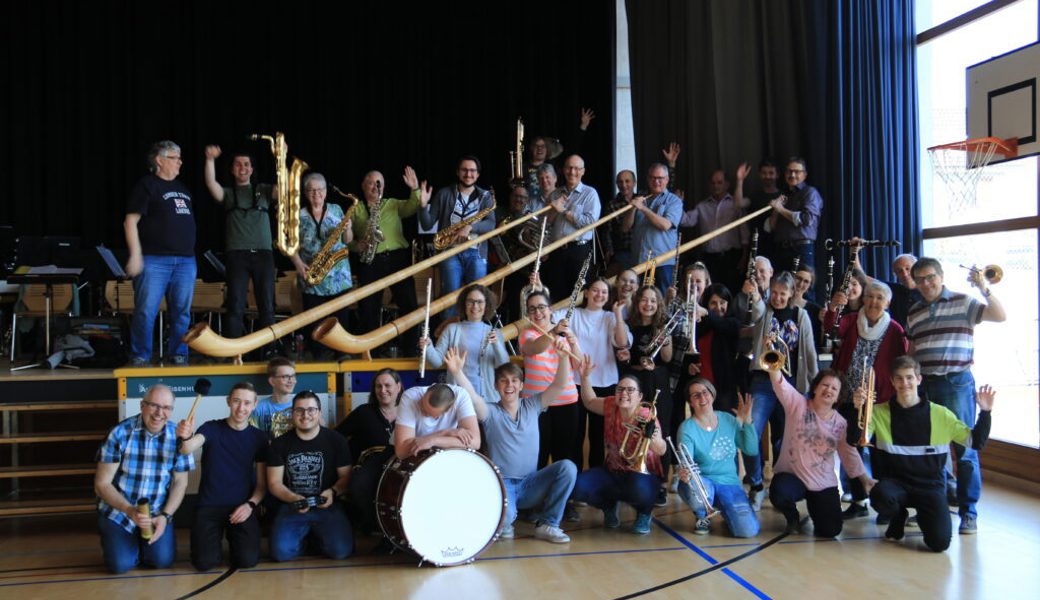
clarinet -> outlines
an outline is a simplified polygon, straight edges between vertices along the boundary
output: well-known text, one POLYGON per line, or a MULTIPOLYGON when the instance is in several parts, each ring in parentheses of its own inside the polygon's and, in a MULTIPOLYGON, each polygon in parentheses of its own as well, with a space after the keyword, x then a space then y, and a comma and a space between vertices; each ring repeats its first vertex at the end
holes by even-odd
MULTIPOLYGON (((752 234, 751 247, 747 265, 746 280, 752 281, 753 284, 757 286, 755 279, 755 259, 757 254, 758 240, 759 234, 756 228, 752 234)), ((748 305, 746 315, 746 323, 753 323, 753 306, 750 295, 747 303, 748 305)))

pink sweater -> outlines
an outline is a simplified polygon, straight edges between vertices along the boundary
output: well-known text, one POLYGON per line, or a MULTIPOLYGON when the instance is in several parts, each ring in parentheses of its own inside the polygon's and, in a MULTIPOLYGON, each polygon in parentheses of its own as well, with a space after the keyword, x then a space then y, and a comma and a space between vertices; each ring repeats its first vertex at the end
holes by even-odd
POLYGON ((810 491, 818 491, 838 486, 834 465, 834 453, 838 452, 841 462, 850 478, 855 478, 865 473, 865 468, 859 454, 846 441, 847 422, 837 411, 832 411, 827 419, 820 419, 812 409, 808 400, 782 377, 780 382, 773 382, 774 391, 784 408, 786 418, 782 448, 774 471, 795 474, 810 491))

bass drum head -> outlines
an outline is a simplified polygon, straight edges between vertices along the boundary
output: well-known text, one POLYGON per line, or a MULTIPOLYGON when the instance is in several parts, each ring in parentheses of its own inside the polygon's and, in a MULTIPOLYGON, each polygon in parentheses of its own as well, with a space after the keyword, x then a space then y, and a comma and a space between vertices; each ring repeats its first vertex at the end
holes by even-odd
POLYGON ((439 566, 451 566, 471 561, 490 544, 499 530, 505 515, 504 487, 500 476, 492 464, 483 456, 470 450, 452 449, 439 451, 427 458, 409 477, 401 500, 400 519, 405 538, 413 551, 425 560, 439 566))

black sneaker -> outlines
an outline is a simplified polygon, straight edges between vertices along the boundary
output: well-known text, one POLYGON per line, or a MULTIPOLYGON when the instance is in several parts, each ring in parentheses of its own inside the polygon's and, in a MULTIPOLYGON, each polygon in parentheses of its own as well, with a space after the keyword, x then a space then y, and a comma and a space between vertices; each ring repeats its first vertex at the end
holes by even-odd
POLYGON ((663 507, 667 505, 667 489, 663 487, 659 489, 657 497, 655 501, 655 506, 659 507, 663 507))
POLYGON ((847 520, 864 517, 868 516, 869 512, 867 506, 853 501, 842 513, 842 519, 847 520))
POLYGON ((798 534, 801 530, 799 513, 796 510, 793 515, 785 515, 786 523, 785 530, 785 534, 798 534))
POLYGON ((891 521, 891 516, 885 516, 878 514, 876 518, 876 525, 888 525, 891 521))
POLYGON ((905 533, 905 527, 909 513, 906 508, 900 508, 897 514, 893 516, 891 521, 888 526, 885 533, 885 538, 896 541, 902 540, 905 533))

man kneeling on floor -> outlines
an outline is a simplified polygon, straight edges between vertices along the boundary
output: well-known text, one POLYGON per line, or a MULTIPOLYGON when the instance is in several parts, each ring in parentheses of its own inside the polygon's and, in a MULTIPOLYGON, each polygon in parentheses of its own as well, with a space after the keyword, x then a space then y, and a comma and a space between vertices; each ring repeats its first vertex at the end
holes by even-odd
MULTIPOLYGON (((500 469, 508 498, 506 522, 499 539, 514 538, 514 522, 518 510, 534 510, 537 524, 534 534, 536 538, 556 543, 569 543, 571 538, 558 527, 577 478, 577 467, 572 461, 565 459, 554 462, 541 470, 537 469, 539 449, 539 416, 564 390, 570 378, 570 361, 565 358, 560 361, 553 380, 544 392, 521 398, 520 393, 523 388, 523 369, 508 361, 495 369, 495 387, 501 399, 499 403, 487 403, 471 389, 471 385, 464 375, 456 380, 472 395, 476 415, 484 427, 490 458, 500 469)), ((460 354, 454 349, 450 349, 444 358, 451 371, 461 373, 466 354, 460 354)))
POLYGON ((344 559, 353 552, 353 534, 343 506, 335 499, 345 492, 353 462, 347 440, 336 432, 320 425, 320 399, 311 391, 302 391, 294 397, 292 407, 293 428, 274 440, 269 448, 267 464, 268 491, 283 503, 278 509, 272 526, 270 545, 272 557, 277 561, 291 560, 299 556, 308 533, 315 534, 322 553, 332 559, 344 559))
MULTIPOLYGON (((871 504, 881 517, 891 519, 885 535, 887 539, 902 540, 909 507, 917 509, 917 520, 927 547, 934 552, 943 552, 949 547, 952 533, 952 523, 946 500, 944 469, 950 442, 980 450, 988 438, 991 425, 991 413, 995 392, 989 385, 982 386, 977 393, 976 402, 981 411, 972 430, 948 409, 918 396, 918 387, 922 381, 920 365, 908 355, 894 359, 891 379, 896 392, 896 400, 874 406, 873 415, 867 428, 867 438, 873 435, 875 448, 872 452, 872 466, 878 482, 870 492, 871 504)), ((857 408, 864 403, 865 395, 858 391, 853 400, 857 408)), ((853 421, 851 428, 859 434, 858 425, 853 421)))
POLYGON ((169 386, 157 384, 147 390, 140 404, 141 413, 124 420, 112 429, 98 452, 98 463, 94 486, 98 499, 98 521, 105 564, 112 573, 121 574, 140 564, 156 568, 168 568, 177 556, 172 516, 182 502, 188 481, 187 472, 195 468, 192 456, 178 454, 175 427, 168 419, 173 409, 175 397, 169 386))

